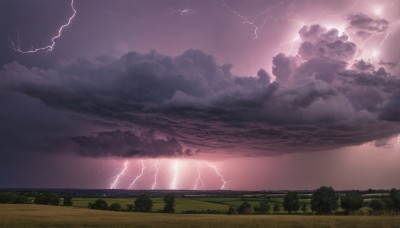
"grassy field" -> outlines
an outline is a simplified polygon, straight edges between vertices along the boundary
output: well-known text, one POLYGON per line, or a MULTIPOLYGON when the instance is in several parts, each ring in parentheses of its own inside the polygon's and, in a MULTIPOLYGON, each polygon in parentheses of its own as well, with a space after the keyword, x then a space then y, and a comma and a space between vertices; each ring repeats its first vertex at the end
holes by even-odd
MULTIPOLYGON (((211 210, 216 211, 220 213, 224 213, 228 210, 229 206, 233 206, 237 208, 245 201, 249 202, 253 207, 257 207, 262 200, 270 202, 272 206, 272 204, 282 204, 283 200, 282 198, 278 199, 272 199, 268 200, 260 198, 248 198, 244 199, 236 198, 214 198, 209 197, 205 198, 176 198, 176 209, 175 207, 177 213, 182 213, 186 211, 202 211, 211 210)), ((125 209, 127 204, 134 204, 134 198, 102 198, 107 201, 110 206, 111 203, 118 202, 125 209)), ((88 207, 89 202, 94 203, 98 198, 73 198, 73 206, 78 207, 88 207)), ((158 212, 156 211, 162 210, 165 204, 162 198, 151 198, 153 201, 153 211, 158 212)))
POLYGON ((92 210, 84 208, 73 207, 51 206, 35 205, 31 204, 25 205, 16 205, 4 204, 0 206, 0 227, 88 227, 216 227, 220 228, 227 227, 353 227, 400 227, 400 216, 316 216, 262 215, 198 215, 176 214, 146 213, 133 213, 92 210))

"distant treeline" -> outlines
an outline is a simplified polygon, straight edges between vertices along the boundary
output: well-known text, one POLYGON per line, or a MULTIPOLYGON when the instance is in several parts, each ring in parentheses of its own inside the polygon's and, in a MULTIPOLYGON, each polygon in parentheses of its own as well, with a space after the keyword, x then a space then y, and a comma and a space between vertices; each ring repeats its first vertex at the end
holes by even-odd
MULTIPOLYGON (((400 214, 400 191, 395 189, 388 191, 387 194, 378 194, 374 196, 368 195, 368 200, 366 200, 361 191, 356 190, 336 192, 332 187, 322 186, 310 194, 306 199, 297 192, 293 191, 286 192, 283 196, 283 203, 269 200, 264 200, 260 201, 258 206, 253 206, 247 201, 245 197, 240 198, 244 202, 238 207, 230 206, 226 213, 229 214, 256 214, 279 213, 282 208, 290 214, 294 213, 298 214, 300 213, 307 214, 311 211, 312 214, 338 214, 349 215, 356 214, 362 208, 366 208, 368 214, 400 214)), ((57 193, 47 192, 32 194, 16 192, 0 192, 0 204, 24 204, 31 203, 45 205, 52 205, 57 206, 61 204, 65 206, 73 206, 73 198, 69 195, 65 195, 59 196, 57 193)), ((99 198, 93 203, 89 203, 88 208, 100 210, 139 212, 152 212, 153 208, 153 202, 150 196, 143 194, 136 197, 132 204, 128 204, 123 208, 120 204, 116 202, 109 205, 106 200, 99 198)), ((166 194, 163 198, 165 204, 164 209, 156 212, 175 213, 175 194, 166 194)), ((209 209, 207 210, 195 210, 185 211, 181 213, 198 213, 213 214, 222 213, 219 211, 209 209)))

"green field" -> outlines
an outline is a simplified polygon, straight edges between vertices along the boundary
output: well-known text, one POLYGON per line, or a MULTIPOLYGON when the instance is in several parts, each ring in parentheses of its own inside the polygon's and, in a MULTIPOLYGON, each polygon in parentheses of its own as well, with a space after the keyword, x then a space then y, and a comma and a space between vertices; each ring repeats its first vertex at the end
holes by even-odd
POLYGON ((400 227, 400 216, 318 216, 274 215, 201 215, 175 214, 119 212, 92 210, 84 208, 73 207, 51 206, 35 205, 31 204, 23 205, 18 205, 4 204, 0 206, 0 227, 88 227, 216 227, 220 228, 227 227, 353 227, 400 227))
MULTIPOLYGON (((186 211, 204 211, 211 210, 216 211, 220 213, 226 213, 230 205, 237 208, 245 201, 249 202, 253 207, 257 207, 262 200, 270 202, 272 207, 272 204, 282 204, 283 200, 282 198, 272 199, 267 200, 260 198, 248 198, 244 199, 236 198, 223 198, 225 197, 213 198, 209 197, 205 198, 200 197, 198 198, 176 198, 176 209, 175 207, 177 213, 183 213, 186 211)), ((110 206, 111 203, 118 202, 125 209, 127 204, 134 204, 134 198, 101 198, 107 201, 110 206)), ((73 206, 78 207, 88 207, 89 202, 94 203, 98 198, 73 198, 73 206)), ((162 198, 153 198, 153 211, 156 212, 162 210, 165 204, 162 198)))

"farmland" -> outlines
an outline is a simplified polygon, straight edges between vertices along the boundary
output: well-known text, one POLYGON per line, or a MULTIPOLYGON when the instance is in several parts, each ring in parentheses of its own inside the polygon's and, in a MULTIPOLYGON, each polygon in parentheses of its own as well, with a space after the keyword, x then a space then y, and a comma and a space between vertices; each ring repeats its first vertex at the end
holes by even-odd
POLYGON ((314 216, 292 215, 238 215, 234 216, 226 215, 199 215, 177 214, 147 213, 133 213, 92 210, 83 208, 73 207, 49 206, 28 204, 26 205, 16 205, 4 204, 0 206, 0 227, 133 227, 221 227, 325 227, 399 227, 400 221, 400 216, 314 216))

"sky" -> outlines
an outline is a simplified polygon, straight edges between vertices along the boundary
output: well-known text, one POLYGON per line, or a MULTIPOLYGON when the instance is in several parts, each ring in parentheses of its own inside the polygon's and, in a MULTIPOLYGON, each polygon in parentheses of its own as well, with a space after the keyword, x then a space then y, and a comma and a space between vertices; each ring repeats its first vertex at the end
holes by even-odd
POLYGON ((341 0, 337 1, 296 0, 134 0, 0 0, 0 163, 0 188, 57 188, 251 190, 314 189, 324 184, 338 189, 400 188, 400 65, 400 1, 341 0))

